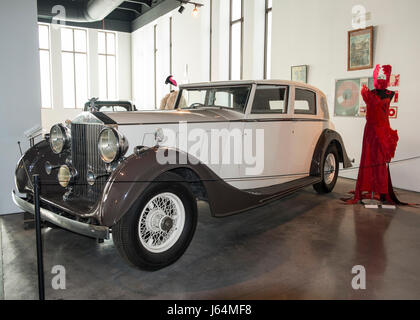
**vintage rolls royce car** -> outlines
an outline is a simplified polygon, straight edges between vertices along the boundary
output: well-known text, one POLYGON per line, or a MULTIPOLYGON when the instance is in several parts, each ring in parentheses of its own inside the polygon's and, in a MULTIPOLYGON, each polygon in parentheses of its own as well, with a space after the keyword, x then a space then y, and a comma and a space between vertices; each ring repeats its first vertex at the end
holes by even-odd
POLYGON ((15 174, 16 188, 12 195, 16 204, 25 211, 35 213, 31 176, 38 173, 41 183, 40 199, 42 219, 65 229, 97 239, 109 239, 111 233, 115 245, 123 258, 140 269, 157 270, 175 262, 184 253, 192 239, 197 223, 197 199, 208 201, 212 217, 223 217, 261 206, 310 185, 319 193, 331 193, 336 183, 340 162, 346 168, 351 166, 342 139, 329 119, 329 113, 325 95, 320 90, 308 85, 285 81, 231 81, 214 83, 190 84, 180 87, 175 111, 113 112, 83 112, 67 126, 60 124, 53 126, 45 139, 27 151, 18 163, 15 174))

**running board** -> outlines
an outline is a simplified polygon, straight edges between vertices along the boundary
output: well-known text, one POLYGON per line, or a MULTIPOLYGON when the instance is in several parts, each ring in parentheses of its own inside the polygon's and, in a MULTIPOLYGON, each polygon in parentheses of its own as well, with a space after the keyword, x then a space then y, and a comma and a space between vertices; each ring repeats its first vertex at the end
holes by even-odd
POLYGON ((258 202, 262 203, 269 202, 289 195, 295 192, 308 186, 316 184, 321 182, 321 177, 309 176, 304 178, 299 179, 289 182, 269 187, 247 190, 245 191, 254 194, 258 194, 263 196, 265 195, 268 197, 265 197, 258 202))

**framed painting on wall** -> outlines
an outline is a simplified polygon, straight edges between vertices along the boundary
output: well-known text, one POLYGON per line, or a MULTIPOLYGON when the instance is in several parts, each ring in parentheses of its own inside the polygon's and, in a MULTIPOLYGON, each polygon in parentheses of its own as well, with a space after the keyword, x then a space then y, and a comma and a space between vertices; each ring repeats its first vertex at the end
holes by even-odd
POLYGON ((354 30, 348 32, 348 71, 360 70, 373 68, 373 26, 363 29, 354 30))
POLYGON ((297 82, 307 83, 308 67, 307 65, 302 65, 298 66, 292 66, 291 69, 291 80, 297 82))

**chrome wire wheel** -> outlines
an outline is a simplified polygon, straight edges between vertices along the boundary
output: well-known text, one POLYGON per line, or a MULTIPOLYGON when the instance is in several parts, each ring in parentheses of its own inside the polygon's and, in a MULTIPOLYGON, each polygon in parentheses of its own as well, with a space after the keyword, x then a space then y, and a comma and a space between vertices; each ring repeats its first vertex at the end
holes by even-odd
POLYGON ((161 193, 152 198, 144 207, 140 216, 138 227, 139 238, 144 248, 153 253, 163 253, 173 247, 180 237, 184 228, 185 222, 185 209, 183 204, 179 197, 172 193, 161 193))
POLYGON ((336 170, 336 161, 335 156, 333 153, 329 153, 326 158, 325 160, 324 167, 324 180, 325 184, 329 185, 330 184, 334 181, 336 170))

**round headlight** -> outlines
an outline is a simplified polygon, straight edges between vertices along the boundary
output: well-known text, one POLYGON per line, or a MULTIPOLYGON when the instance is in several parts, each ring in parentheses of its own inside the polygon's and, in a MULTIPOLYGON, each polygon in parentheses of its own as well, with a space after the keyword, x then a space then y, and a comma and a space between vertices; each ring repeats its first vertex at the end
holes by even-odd
POLYGON ((119 133, 119 132, 112 128, 106 128, 102 130, 99 136, 98 145, 99 152, 102 159, 105 163, 111 163, 116 160, 123 156, 127 151, 128 147, 128 143, 124 136, 119 133))
POLYGON ((60 185, 64 188, 66 188, 70 183, 72 179, 72 173, 70 169, 67 165, 62 165, 64 166, 61 166, 58 172, 58 181, 60 185))
POLYGON ((52 151, 56 154, 60 154, 65 148, 69 147, 70 141, 70 136, 67 128, 60 124, 56 124, 58 125, 55 125, 51 128, 50 133, 49 140, 52 151))

